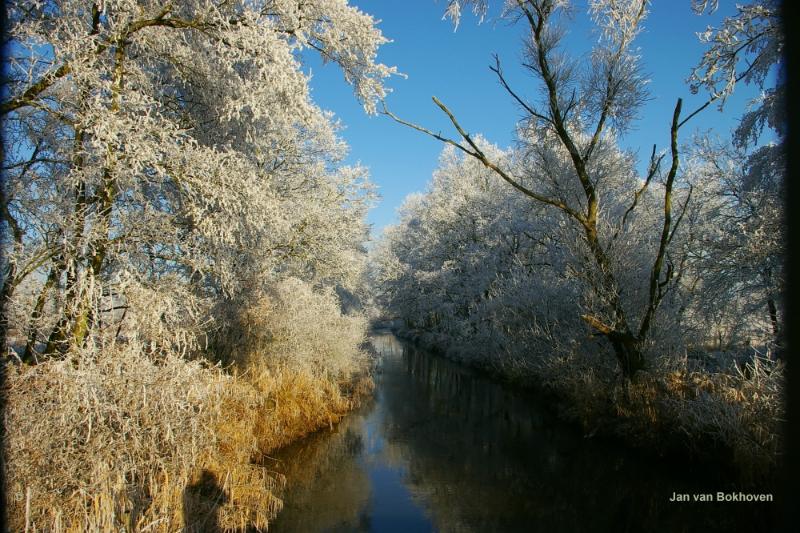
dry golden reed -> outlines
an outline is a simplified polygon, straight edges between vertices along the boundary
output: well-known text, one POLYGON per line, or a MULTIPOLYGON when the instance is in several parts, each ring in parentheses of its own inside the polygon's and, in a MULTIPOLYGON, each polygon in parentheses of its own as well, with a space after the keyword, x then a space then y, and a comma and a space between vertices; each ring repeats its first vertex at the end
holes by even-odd
POLYGON ((685 364, 675 363, 661 367, 657 365, 641 373, 631 382, 622 382, 610 372, 600 373, 590 356, 571 355, 550 357, 527 370, 539 382, 562 397, 566 415, 581 422, 588 433, 607 428, 631 441, 638 441, 647 446, 660 446, 669 434, 681 441, 675 444, 699 451, 712 445, 730 450, 733 463, 745 478, 755 479, 773 472, 783 453, 781 430, 785 391, 783 363, 755 358, 742 369, 726 372, 690 371, 685 364))
POLYGON ((324 332, 307 341, 308 332, 298 328, 280 298, 260 301, 243 315, 240 329, 215 347, 229 353, 227 369, 197 357, 194 361, 169 353, 155 355, 134 340, 100 349, 90 346, 62 360, 48 360, 33 366, 7 363, 5 420, 9 524, 11 531, 243 531, 249 528, 265 529, 283 505, 273 492, 285 483, 284 476, 261 465, 271 451, 320 428, 334 425, 370 388, 371 381, 364 372, 366 359, 360 347, 365 332, 363 319, 346 317, 323 320, 324 332), (312 352, 304 341, 336 358, 331 369, 308 359, 312 352), (331 329, 341 333, 326 347, 325 336, 331 329))

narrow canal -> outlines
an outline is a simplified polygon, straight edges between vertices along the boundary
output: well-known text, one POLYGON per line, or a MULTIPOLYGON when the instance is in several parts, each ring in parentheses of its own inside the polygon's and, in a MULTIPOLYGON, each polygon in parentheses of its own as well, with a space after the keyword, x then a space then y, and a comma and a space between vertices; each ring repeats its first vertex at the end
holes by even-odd
POLYGON ((328 432, 322 431, 279 451, 276 469, 287 475, 284 509, 269 529, 276 531, 363 531, 386 532, 443 531, 770 531, 775 503, 670 502, 673 494, 699 494, 736 491, 740 489, 695 466, 665 462, 595 438, 586 438, 573 427, 558 421, 534 394, 502 385, 459 365, 406 344, 386 330, 372 334, 372 343, 380 356, 374 397, 328 432))

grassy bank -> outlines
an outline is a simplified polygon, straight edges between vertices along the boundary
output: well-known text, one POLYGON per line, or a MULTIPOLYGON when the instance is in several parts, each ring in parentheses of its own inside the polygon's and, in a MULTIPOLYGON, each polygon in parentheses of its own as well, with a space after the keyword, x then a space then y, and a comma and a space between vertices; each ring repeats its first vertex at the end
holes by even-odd
POLYGON ((250 528, 264 529, 283 505, 273 492, 286 482, 282 474, 261 466, 265 455, 315 430, 332 425, 353 408, 372 387, 367 356, 362 349, 366 323, 362 316, 340 314, 332 297, 297 291, 256 302, 237 317, 237 326, 218 332, 211 344, 214 351, 187 358, 172 350, 153 352, 152 346, 135 340, 102 346, 93 343, 60 359, 50 359, 31 366, 12 360, 5 363, 5 450, 9 527, 11 531, 243 531, 250 528), (315 313, 317 321, 303 320, 303 313, 315 313))
POLYGON ((249 373, 231 374, 216 367, 169 357, 156 362, 134 350, 111 353, 80 361, 51 361, 32 367, 7 367, 6 447, 9 524, 11 531, 40 530, 65 531, 175 531, 185 527, 190 531, 213 531, 212 523, 231 530, 253 526, 263 529, 282 505, 271 491, 283 483, 282 475, 257 466, 265 454, 315 430, 333 424, 359 401, 359 395, 371 388, 368 376, 355 376, 347 383, 287 367, 249 369, 249 373))
POLYGON ((654 361, 630 382, 623 381, 612 365, 601 364, 610 358, 586 352, 542 355, 540 350, 526 354, 524 350, 507 351, 490 358, 484 353, 474 353, 476 348, 438 334, 401 328, 396 330, 399 335, 429 350, 481 369, 497 378, 546 393, 562 417, 580 425, 586 436, 606 436, 658 455, 671 455, 718 464, 720 468, 728 469, 744 484, 760 484, 773 482, 783 456, 783 439, 781 434, 784 400, 783 364, 756 358, 741 367, 733 366, 715 371, 701 368, 690 359, 654 361))

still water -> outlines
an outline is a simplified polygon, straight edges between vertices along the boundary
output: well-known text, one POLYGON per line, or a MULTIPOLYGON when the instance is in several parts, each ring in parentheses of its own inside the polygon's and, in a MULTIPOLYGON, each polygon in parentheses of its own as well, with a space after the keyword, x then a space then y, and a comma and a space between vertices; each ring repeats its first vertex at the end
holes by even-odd
POLYGON ((697 494, 740 489, 688 464, 666 463, 594 438, 586 439, 579 431, 558 421, 534 394, 497 383, 462 366, 407 345, 385 330, 373 333, 371 341, 380 356, 374 398, 329 431, 319 432, 284 449, 276 457, 278 470, 287 475, 284 509, 270 527, 271 531, 361 531, 384 532, 447 531, 770 531, 774 503, 725 503, 669 502, 674 493, 697 494))

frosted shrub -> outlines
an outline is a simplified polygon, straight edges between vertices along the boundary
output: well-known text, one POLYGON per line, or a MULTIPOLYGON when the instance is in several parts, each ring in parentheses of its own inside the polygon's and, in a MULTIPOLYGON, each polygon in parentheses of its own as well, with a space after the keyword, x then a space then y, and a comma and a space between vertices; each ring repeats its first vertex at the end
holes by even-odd
POLYGON ((362 368, 367 358, 360 345, 365 341, 367 318, 360 314, 347 315, 342 313, 339 299, 331 288, 314 289, 311 285, 296 278, 290 278, 276 284, 273 289, 257 298, 238 315, 230 328, 222 332, 216 350, 223 358, 237 362, 242 367, 275 368, 284 366, 296 371, 305 371, 319 375, 324 374, 334 379, 346 379, 362 368))

